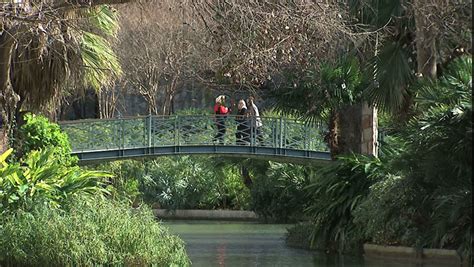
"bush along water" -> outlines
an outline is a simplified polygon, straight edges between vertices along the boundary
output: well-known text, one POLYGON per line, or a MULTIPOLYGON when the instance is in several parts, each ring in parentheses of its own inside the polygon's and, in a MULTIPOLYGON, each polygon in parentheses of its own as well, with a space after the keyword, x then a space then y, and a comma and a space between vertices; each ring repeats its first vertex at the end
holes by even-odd
POLYGON ((36 203, 30 211, 16 210, 12 215, 1 217, 0 240, 0 265, 5 266, 95 266, 99 265, 118 266, 189 266, 189 261, 185 251, 183 242, 178 238, 168 233, 166 229, 156 222, 150 209, 144 206, 131 210, 130 205, 102 198, 86 199, 79 197, 69 200, 66 209, 52 209, 40 202, 36 203))
MULTIPOLYGON (((23 134, 25 146, 21 158, 12 158, 12 148, 0 156, 0 266, 84 266, 99 265, 142 266, 186 266, 190 264, 181 240, 167 232, 165 228, 155 221, 152 213, 148 208, 142 207, 132 210, 130 205, 110 196, 116 189, 111 186, 112 175, 102 171, 87 170, 76 166, 74 159, 69 156, 70 147, 67 139, 61 138, 64 142, 54 141, 60 135, 59 128, 49 129, 53 131, 58 131, 54 138, 42 140, 35 138, 35 133, 47 135, 40 127, 48 127, 49 122, 42 120, 32 129, 22 129, 31 134, 23 134)), ((35 120, 28 119, 27 125, 35 120)))
POLYGON ((59 208, 71 197, 77 195, 88 196, 99 195, 103 195, 109 193, 104 188, 104 180, 112 176, 110 174, 98 171, 88 171, 80 169, 78 166, 65 166, 61 163, 53 156, 56 150, 52 148, 38 151, 30 151, 25 158, 17 162, 13 161, 8 164, 7 159, 13 150, 11 149, 4 153, 0 158, 0 213, 6 213, 18 210, 23 210, 27 211, 34 202, 43 202, 52 208, 59 208))
MULTIPOLYGON (((323 249, 344 251, 349 248, 356 248, 366 242, 388 245, 399 245, 423 248, 438 248, 455 249, 464 258, 468 258, 471 251, 472 206, 472 58, 462 57, 454 60, 442 77, 436 80, 419 82, 414 89, 416 103, 413 118, 401 129, 392 132, 383 145, 380 159, 359 156, 343 157, 334 165, 321 169, 307 188, 307 192, 312 198, 311 203, 304 213, 310 217, 313 230, 312 246, 323 249)), ((288 240, 294 242, 301 229, 290 229, 288 240)), ((308 243, 305 238, 301 243, 308 243)))
POLYGON ((142 200, 156 208, 161 208, 173 210, 178 209, 248 209, 250 196, 249 189, 243 184, 238 168, 225 160, 217 160, 213 157, 195 156, 182 156, 177 157, 138 161, 124 161, 109 163, 96 168, 106 169, 112 172, 116 178, 112 182, 118 190, 115 194, 124 194, 132 197, 136 203, 142 200))
POLYGON ((442 78, 434 81, 426 81, 417 87, 417 114, 406 126, 403 130, 399 131, 388 145, 401 148, 398 155, 391 160, 392 172, 398 170, 397 176, 390 176, 372 187, 370 197, 357 212, 360 221, 373 217, 369 222, 370 227, 365 228, 365 236, 370 242, 381 243, 387 242, 420 247, 456 249, 465 259, 471 251, 472 210, 472 58, 462 57, 453 61, 442 78))
MULTIPOLYGON (((367 198, 370 186, 381 179, 385 171, 381 160, 377 158, 359 155, 350 155, 352 156, 339 157, 338 162, 323 168, 315 172, 310 185, 305 188, 306 193, 311 202, 305 210, 305 215, 309 217, 312 225, 310 243, 312 248, 323 249, 329 251, 356 251, 360 249, 360 229, 354 222, 353 211, 367 198)), ((308 227, 306 226, 295 226, 298 227, 308 227)), ((298 232, 296 229, 291 232, 298 232)))
POLYGON ((287 164, 276 163, 270 162, 267 166, 267 171, 259 171, 258 166, 253 166, 254 176, 251 192, 251 209, 257 213, 265 222, 277 222, 281 223, 294 222, 302 219, 304 209, 308 203, 308 199, 304 193, 304 189, 309 183, 309 176, 308 174, 311 170, 302 166, 287 164))

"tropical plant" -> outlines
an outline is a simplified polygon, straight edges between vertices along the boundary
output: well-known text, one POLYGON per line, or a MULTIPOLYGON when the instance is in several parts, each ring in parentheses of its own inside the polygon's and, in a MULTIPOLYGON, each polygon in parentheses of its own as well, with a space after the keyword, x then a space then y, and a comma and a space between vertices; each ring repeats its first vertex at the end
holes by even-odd
POLYGON ((470 232, 472 228, 472 204, 471 200, 472 192, 472 105, 471 101, 472 91, 472 59, 468 57, 462 57, 453 61, 446 73, 439 80, 430 82, 420 88, 417 92, 417 109, 418 115, 408 123, 406 129, 399 133, 400 138, 406 142, 406 149, 395 162, 395 166, 402 170, 407 180, 415 190, 420 190, 416 194, 417 198, 411 203, 416 212, 413 219, 419 233, 423 238, 420 244, 436 247, 453 247, 466 252, 470 249, 470 232))
POLYGON ((306 167, 290 164, 283 164, 270 162, 267 172, 259 172, 255 173, 251 189, 251 209, 257 213, 265 222, 288 222, 301 220, 303 215, 303 211, 308 202, 308 198, 304 193, 304 189, 309 183, 309 171, 306 167))
MULTIPOLYGON (((5 30, 0 33, 0 60, 1 64, 0 79, 0 101, 6 124, 10 128, 21 126, 14 123, 21 121, 19 117, 19 111, 26 109, 37 111, 52 109, 60 102, 62 95, 69 90, 81 89, 87 86, 95 86, 97 90, 102 86, 108 84, 112 78, 120 75, 121 71, 114 53, 109 47, 107 39, 111 37, 116 29, 116 15, 110 7, 99 4, 123 2, 112 0, 108 1, 93 1, 87 4, 71 5, 65 1, 50 3, 42 0, 37 3, 41 8, 30 6, 22 8, 16 6, 24 3, 10 3, 10 7, 1 10, 6 16, 4 21, 0 22, 0 26, 5 30), (17 17, 29 17, 28 22, 17 17), (64 25, 63 20, 70 20, 64 25)), ((10 136, 11 141, 15 139, 10 136)))
POLYGON ((283 88, 273 91, 272 96, 276 102, 276 109, 286 114, 292 114, 309 122, 324 122, 328 124, 329 132, 326 137, 333 157, 342 152, 346 152, 343 147, 340 147, 341 123, 341 114, 345 108, 361 101, 361 96, 362 92, 361 87, 363 79, 358 60, 354 57, 346 57, 333 64, 323 63, 303 73, 303 78, 296 76, 290 78, 290 82, 291 88, 283 88))
POLYGON ((387 171, 380 159, 373 157, 354 154, 350 156, 339 157, 337 162, 331 165, 318 170, 314 179, 306 188, 306 192, 310 199, 310 204, 305 210, 305 214, 309 217, 313 226, 311 237, 313 246, 321 247, 330 250, 345 251, 359 248, 360 242, 359 230, 354 223, 353 211, 363 202, 369 193, 369 187, 381 179, 387 171))
POLYGON ((12 153, 13 149, 10 149, 0 157, 0 206, 2 212, 12 212, 19 209, 28 209, 35 201, 42 201, 48 204, 50 207, 57 208, 62 206, 66 200, 75 195, 101 195, 109 193, 104 188, 104 179, 111 177, 111 175, 100 171, 88 171, 82 170, 77 166, 65 166, 54 157, 55 152, 54 149, 48 149, 37 151, 32 151, 20 162, 7 163, 7 157, 12 153))
POLYGON ((153 160, 137 161, 122 161, 100 166, 100 169, 110 170, 116 177, 112 183, 116 189, 112 191, 120 195, 127 195, 124 185, 131 185, 137 182, 139 192, 132 191, 132 195, 136 196, 139 194, 143 201, 157 207, 169 209, 184 209, 188 208, 207 209, 223 208, 228 209, 244 209, 248 207, 250 193, 241 180, 237 169, 231 164, 217 164, 219 160, 209 157, 185 156, 170 158, 161 158, 153 160))
POLYGON ((120 200, 126 200, 133 204, 138 204, 141 200, 142 193, 140 190, 140 186, 139 177, 143 177, 144 173, 144 168, 142 162, 128 161, 116 161, 105 164, 102 164, 97 167, 95 166, 91 167, 91 169, 99 169, 113 174, 114 178, 109 183, 107 188, 110 192, 113 199, 120 200))
POLYGON ((413 187, 409 185, 404 177, 389 174, 381 180, 370 186, 370 192, 365 200, 353 211, 354 223, 360 231, 360 237, 362 241, 383 245, 393 245, 410 246, 418 244, 419 237, 416 233, 415 225, 411 219, 414 212, 414 208, 410 203, 416 199, 417 192, 413 187))
POLYGON ((97 198, 84 200, 80 195, 69 200, 65 210, 52 209, 42 203, 35 203, 28 212, 22 210, 18 210, 7 216, 0 216, 0 264, 4 266, 189 266, 190 262, 186 254, 183 242, 179 238, 168 233, 167 229, 158 223, 150 209, 144 206, 132 210, 128 204, 108 199, 97 198))
POLYGON ((88 9, 86 13, 87 21, 90 26, 91 30, 82 32, 82 39, 80 45, 81 58, 84 63, 84 81, 86 86, 90 86, 97 90, 101 90, 102 86, 110 85, 112 80, 115 79, 122 74, 121 66, 117 57, 111 46, 109 39, 115 38, 118 32, 118 14, 111 6, 104 5, 88 9))
POLYGON ((65 133, 62 132, 58 124, 52 123, 44 116, 32 114, 26 114, 24 117, 26 123, 20 127, 19 133, 21 142, 17 142, 22 145, 17 149, 21 149, 21 152, 16 154, 26 155, 34 150, 44 149, 48 147, 54 147, 55 157, 63 164, 68 166, 73 165, 77 162, 77 158, 71 156, 71 148, 68 137, 65 133))
POLYGON ((457 249, 463 257, 467 257, 471 249, 472 209, 472 107, 471 99, 472 91, 472 58, 462 57, 453 61, 442 77, 437 80, 428 80, 417 85, 416 91, 415 117, 408 122, 405 128, 390 138, 385 146, 396 148, 383 154, 387 155, 391 154, 390 170, 397 175, 390 175, 372 186, 368 197, 354 213, 356 224, 363 225, 361 232, 367 241, 384 244, 398 244, 410 246, 457 249))
POLYGON ((367 38, 368 42, 363 46, 356 47, 357 51, 363 50, 364 57, 369 59, 364 63, 364 70, 373 78, 373 82, 367 88, 364 93, 377 107, 390 112, 404 121, 409 120, 413 102, 413 92, 410 88, 418 76, 434 79, 442 72, 448 62, 458 53, 462 53, 470 47, 472 26, 470 23, 473 12, 467 7, 471 5, 470 1, 452 1, 435 3, 425 0, 393 1, 389 0, 347 0, 347 4, 354 23, 361 25, 356 31, 373 33, 372 38, 367 38), (445 19, 449 17, 449 22, 445 19))

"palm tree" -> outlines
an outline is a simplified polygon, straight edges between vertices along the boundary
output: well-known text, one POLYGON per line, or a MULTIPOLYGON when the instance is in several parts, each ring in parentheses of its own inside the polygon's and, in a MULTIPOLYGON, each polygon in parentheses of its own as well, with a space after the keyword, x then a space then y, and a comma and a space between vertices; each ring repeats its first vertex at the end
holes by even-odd
POLYGON ((397 115, 404 121, 408 120, 413 106, 413 93, 410 87, 416 81, 416 77, 435 78, 439 75, 439 67, 446 65, 445 62, 450 60, 459 47, 470 47, 472 12, 470 7, 471 1, 457 1, 435 2, 428 0, 347 0, 355 23, 363 25, 361 32, 376 32, 375 40, 371 40, 368 46, 370 51, 363 51, 370 54, 365 64, 367 72, 374 76, 374 81, 367 89, 365 93, 371 103, 375 103, 378 107, 397 115))
MULTIPOLYGON (((426 246, 443 248, 448 247, 455 248, 466 257, 471 253, 472 205, 472 134, 473 130, 472 115, 472 59, 469 55, 454 60, 440 79, 429 81, 419 84, 414 88, 415 96, 415 115, 397 135, 404 142, 400 145, 405 147, 394 162, 394 166, 405 174, 405 182, 414 192, 409 194, 415 196, 408 201, 415 213, 411 219, 426 246)), ((406 207, 404 203, 395 206, 406 207)))
MULTIPOLYGON (((60 94, 68 88, 79 88, 85 85, 93 86, 99 88, 116 75, 120 74, 120 66, 106 38, 115 34, 117 27, 117 19, 113 10, 107 6, 100 6, 100 4, 126 2, 122 0, 103 0, 74 5, 67 2, 41 3, 51 8, 39 9, 28 2, 20 2, 20 6, 4 5, 0 12, 5 14, 6 19, 2 21, 0 26, 4 29, 0 34, 0 93, 0 104, 7 128, 18 119, 19 111, 25 107, 31 110, 38 110, 52 104, 59 99, 60 94)), ((4 136, 10 131, 6 130, 4 136)))
POLYGON ((361 97, 361 92, 360 88, 362 81, 362 74, 360 70, 358 61, 353 57, 341 58, 337 63, 333 64, 324 63, 316 66, 304 73, 302 79, 295 77, 290 77, 292 88, 283 88, 275 91, 271 94, 276 101, 276 109, 287 114, 291 114, 301 118, 309 123, 327 123, 329 130, 325 138, 327 140, 333 159, 342 152, 349 152, 347 148, 341 145, 341 115, 345 108, 360 101, 361 97))

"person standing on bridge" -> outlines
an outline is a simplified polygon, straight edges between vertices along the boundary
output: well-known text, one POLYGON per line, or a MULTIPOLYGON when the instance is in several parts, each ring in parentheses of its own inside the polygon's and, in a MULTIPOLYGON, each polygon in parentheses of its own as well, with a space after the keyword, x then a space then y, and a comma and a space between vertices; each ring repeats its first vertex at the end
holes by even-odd
POLYGON ((246 145, 250 144, 250 129, 248 119, 248 110, 245 102, 242 98, 238 103, 238 114, 236 117, 237 126, 236 137, 236 144, 239 145, 246 145))
POLYGON ((214 136, 214 141, 219 141, 219 144, 223 145, 224 143, 224 136, 226 131, 226 127, 225 122, 227 115, 231 113, 231 108, 226 107, 225 103, 226 99, 226 95, 221 95, 216 98, 215 103, 214 109, 215 117, 215 121, 217 129, 217 133, 215 137, 214 136))
POLYGON ((254 97, 250 96, 247 101, 248 103, 248 107, 249 113, 251 120, 251 124, 252 138, 256 138, 261 146, 263 143, 263 137, 262 133, 261 128, 263 125, 262 120, 261 120, 258 108, 254 102, 254 97))

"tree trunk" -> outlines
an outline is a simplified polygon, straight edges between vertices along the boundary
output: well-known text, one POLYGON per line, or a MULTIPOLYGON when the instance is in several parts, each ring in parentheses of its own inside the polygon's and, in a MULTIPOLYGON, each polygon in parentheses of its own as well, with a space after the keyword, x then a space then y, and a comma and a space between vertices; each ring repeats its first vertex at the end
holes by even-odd
POLYGON ((432 28, 430 28, 430 24, 428 19, 428 15, 424 9, 428 4, 426 0, 415 0, 413 4, 414 8, 416 29, 416 39, 417 61, 417 67, 418 73, 427 78, 436 78, 437 70, 437 59, 435 39, 435 35, 432 28))
MULTIPOLYGON (((15 43, 13 36, 9 34, 6 28, 0 35, 0 93, 3 98, 5 98, 6 92, 12 91, 11 85, 10 74, 11 58, 13 50, 15 43)), ((4 104, 3 101, 6 101, 2 98, 2 104, 4 104)))
POLYGON ((19 97, 13 90, 10 77, 11 75, 11 59, 14 47, 16 43, 14 37, 10 34, 14 31, 9 32, 7 29, 3 29, 3 33, 0 33, 0 116, 2 116, 2 125, 0 125, 0 153, 2 153, 8 149, 9 145, 8 133, 10 132, 11 125, 14 121, 14 117, 17 104, 19 101, 19 97))
POLYGON ((3 126, 5 125, 0 125, 0 154, 3 154, 8 148, 8 137, 6 127, 3 126))
POLYGON ((376 142, 376 122, 374 123, 376 116, 375 109, 371 107, 364 109, 366 105, 365 103, 358 103, 331 112, 329 126, 330 131, 326 137, 326 140, 329 145, 332 159, 335 159, 339 155, 354 153, 374 154, 376 142), (362 149, 366 147, 371 149, 362 149))
POLYGON ((342 154, 357 153, 361 153, 361 131, 362 133, 361 124, 361 104, 356 104, 352 105, 339 109, 339 140, 338 138, 339 145, 339 153, 342 154))
POLYGON ((338 111, 334 110, 332 110, 330 116, 329 128, 329 132, 327 137, 327 141, 329 145, 331 156, 331 157, 334 161, 340 153, 339 144, 339 135, 340 119, 340 115, 338 111))
POLYGON ((166 94, 163 109, 163 115, 171 115, 172 112, 174 112, 174 110, 172 110, 172 106, 173 100, 177 85, 179 74, 178 74, 173 77, 171 82, 167 90, 166 89, 166 94))

